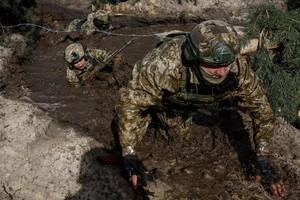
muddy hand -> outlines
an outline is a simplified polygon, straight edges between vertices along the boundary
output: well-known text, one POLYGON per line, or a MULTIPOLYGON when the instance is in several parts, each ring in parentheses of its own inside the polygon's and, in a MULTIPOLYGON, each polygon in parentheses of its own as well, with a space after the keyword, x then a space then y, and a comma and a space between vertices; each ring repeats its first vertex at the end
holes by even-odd
POLYGON ((270 188, 272 193, 273 194, 277 196, 283 197, 287 195, 287 190, 281 181, 279 182, 270 184, 270 188))
POLYGON ((257 181, 261 181, 266 184, 270 186, 270 191, 271 189, 272 194, 278 196, 283 197, 287 194, 287 190, 280 179, 276 171, 271 165, 268 158, 265 156, 258 156, 257 159, 257 163, 260 170, 261 175, 257 175, 256 178, 257 181))
MULTIPOLYGON (((288 192, 286 188, 282 182, 283 181, 281 181, 274 183, 270 183, 270 189, 273 195, 277 196, 284 197, 286 196, 288 192)), ((261 182, 262 178, 260 175, 256 175, 255 177, 255 181, 259 182, 260 180, 261 182)))

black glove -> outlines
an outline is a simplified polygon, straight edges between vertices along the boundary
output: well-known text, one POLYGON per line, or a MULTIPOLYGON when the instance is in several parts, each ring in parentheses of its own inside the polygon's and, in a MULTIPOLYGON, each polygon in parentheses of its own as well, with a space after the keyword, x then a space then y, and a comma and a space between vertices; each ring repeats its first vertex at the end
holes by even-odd
POLYGON ((279 177, 275 170, 271 165, 267 156, 257 156, 257 160, 256 158, 258 168, 261 176, 262 177, 261 181, 264 183, 272 184, 273 183, 279 182, 279 177))
POLYGON ((139 159, 136 155, 127 155, 123 157, 123 177, 130 182, 133 175, 137 175, 138 177, 138 186, 146 186, 147 184, 146 179, 144 176, 145 173, 147 173, 147 171, 139 159))

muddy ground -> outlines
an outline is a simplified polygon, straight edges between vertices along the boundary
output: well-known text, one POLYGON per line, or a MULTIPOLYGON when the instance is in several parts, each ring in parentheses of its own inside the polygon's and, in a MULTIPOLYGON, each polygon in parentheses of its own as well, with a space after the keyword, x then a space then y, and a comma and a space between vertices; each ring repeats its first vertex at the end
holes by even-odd
MULTIPOLYGON (((56 119, 61 123, 69 125, 81 131, 85 137, 90 137, 103 144, 106 149, 112 149, 115 142, 111 124, 114 114, 114 108, 120 86, 125 86, 130 78, 133 65, 160 41, 158 35, 173 30, 189 31, 196 25, 197 19, 185 25, 178 20, 162 19, 147 19, 132 17, 120 16, 111 18, 113 26, 119 27, 110 34, 100 32, 87 36, 78 32, 69 34, 63 32, 41 31, 37 41, 30 42, 30 48, 27 55, 23 59, 21 64, 13 67, 14 71, 13 75, 7 79, 7 84, 2 93, 5 97, 20 99, 30 102, 46 111, 50 116, 56 119), (91 48, 106 48, 114 51, 132 39, 136 39, 122 52, 125 61, 116 71, 108 72, 106 80, 95 81, 93 85, 86 85, 78 87, 68 84, 65 78, 66 64, 63 58, 64 48, 72 42, 80 42, 91 48), (117 77, 121 85, 116 85, 113 77, 117 77)), ((157 185, 165 192, 157 199, 278 199, 270 194, 268 189, 261 184, 252 180, 252 168, 253 150, 251 120, 247 114, 236 110, 232 107, 226 107, 220 106, 221 111, 214 107, 201 109, 194 117, 193 132, 189 139, 184 139, 175 133, 171 133, 170 138, 166 138, 159 134, 155 133, 151 127, 137 148, 140 155, 148 169, 158 168, 160 175, 160 181, 157 185)), ((297 173, 288 173, 287 167, 278 161, 275 165, 290 191, 288 196, 284 199, 298 199, 300 194, 297 173)), ((54 28, 62 28, 71 18, 62 18, 62 13, 67 16, 75 16, 71 14, 67 15, 66 11, 61 13, 54 6, 50 16, 48 12, 45 24, 50 25, 54 28)), ((82 191, 73 196, 73 199, 79 199, 82 191)), ((47 6, 44 11, 51 12, 51 7, 47 6)), ((131 186, 124 183, 123 188, 131 186)), ((112 169, 111 173, 120 173, 112 169)), ((136 200, 141 195, 135 195, 136 200)), ((113 174, 114 178, 120 174, 113 174)), ((41 14, 44 10, 38 10, 41 14)))

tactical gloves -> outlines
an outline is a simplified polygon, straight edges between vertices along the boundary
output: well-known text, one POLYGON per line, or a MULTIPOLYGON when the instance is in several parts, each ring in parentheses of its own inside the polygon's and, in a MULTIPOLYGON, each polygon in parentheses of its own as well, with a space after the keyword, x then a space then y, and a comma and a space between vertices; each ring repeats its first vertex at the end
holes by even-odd
POLYGON ((273 183, 279 182, 280 180, 278 175, 274 168, 272 167, 267 156, 257 156, 257 160, 256 158, 258 168, 262 179, 260 180, 264 183, 272 184, 273 183))
POLYGON ((256 161, 256 169, 260 170, 257 172, 256 176, 257 180, 260 180, 263 185, 267 185, 269 188, 272 194, 283 197, 287 194, 287 190, 286 190, 285 186, 280 179, 280 178, 276 171, 271 165, 270 161, 269 160, 269 144, 266 140, 262 139, 261 139, 257 142, 256 149, 256 156, 257 154, 256 161))
POLYGON ((262 180, 260 181, 267 183, 274 183, 279 181, 280 180, 275 170, 271 165, 269 161, 269 144, 266 140, 262 139, 260 139, 257 144, 256 152, 257 156, 256 161, 258 170, 259 170, 262 180))
POLYGON ((133 175, 136 175, 138 178, 138 185, 146 185, 146 181, 143 176, 143 175, 146 171, 146 170, 136 155, 127 155, 123 157, 123 174, 124 178, 130 182, 133 175))
POLYGON ((134 188, 135 189, 141 194, 144 200, 150 200, 149 196, 154 196, 154 192, 148 191, 150 190, 145 190, 144 187, 147 186, 147 181, 156 181, 154 180, 158 178, 158 176, 153 176, 158 174, 151 172, 150 174, 149 170, 148 172, 136 155, 130 154, 129 155, 125 155, 123 158, 123 174, 124 178, 133 184, 134 188), (137 182, 135 187, 133 178, 134 174, 137 178, 137 182))

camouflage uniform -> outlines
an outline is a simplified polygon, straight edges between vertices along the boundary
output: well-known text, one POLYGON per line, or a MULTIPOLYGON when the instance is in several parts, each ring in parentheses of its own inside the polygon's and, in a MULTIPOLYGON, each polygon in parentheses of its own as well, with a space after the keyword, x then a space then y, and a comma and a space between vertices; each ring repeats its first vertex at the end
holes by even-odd
POLYGON ((69 83, 76 84, 80 83, 81 77, 84 76, 85 73, 93 69, 97 63, 101 63, 106 57, 110 55, 111 52, 109 51, 98 49, 86 49, 86 55, 85 57, 86 61, 84 70, 81 70, 77 69, 70 65, 67 67, 66 78, 69 83))
POLYGON ((96 12, 93 12, 88 15, 86 19, 76 19, 71 22, 66 29, 66 31, 70 32, 72 31, 76 31, 80 30, 85 32, 88 36, 89 35, 93 33, 100 28, 101 29, 106 29, 110 27, 109 20, 110 20, 109 13, 105 11, 101 10, 97 10, 96 12), (101 25, 99 26, 95 26, 95 20, 99 22, 100 22, 101 25))
MULTIPOLYGON (((116 108, 118 116, 118 129, 123 156, 129 153, 134 153, 133 149, 143 136, 151 120, 151 116, 146 111, 152 106, 161 105, 167 93, 172 96, 177 94, 182 91, 181 83, 184 78, 183 70, 190 74, 190 79, 188 80, 193 88, 198 88, 198 94, 209 94, 217 101, 235 98, 238 98, 238 106, 249 110, 253 118, 255 135, 254 136, 255 145, 258 145, 258 141, 262 140, 269 141, 273 133, 274 123, 274 116, 264 90, 261 85, 260 81, 243 56, 237 55, 235 61, 231 64, 230 71, 225 79, 232 79, 235 84, 231 84, 231 86, 218 90, 209 86, 205 80, 198 80, 192 69, 182 62, 182 49, 183 44, 186 40, 186 35, 177 36, 165 42, 158 47, 149 52, 146 56, 135 64, 132 74, 132 79, 127 87, 122 91, 116 108)), ((183 115, 172 117, 169 121, 161 115, 164 123, 176 128, 181 129, 185 132, 189 129, 191 120, 183 115)), ((194 92, 190 91, 186 95, 194 92)), ((222 83, 228 81, 224 80, 222 83)))

